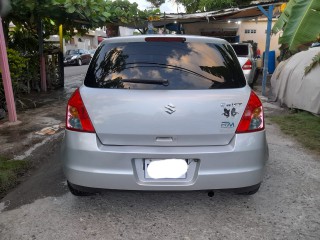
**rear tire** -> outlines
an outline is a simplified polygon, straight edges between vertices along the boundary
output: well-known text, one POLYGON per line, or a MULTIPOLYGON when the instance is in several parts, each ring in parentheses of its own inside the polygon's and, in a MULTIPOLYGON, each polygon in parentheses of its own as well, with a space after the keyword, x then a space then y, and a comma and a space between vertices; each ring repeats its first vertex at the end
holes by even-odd
POLYGON ((260 72, 258 71, 260 70, 256 70, 254 74, 252 83, 248 85, 252 88, 253 88, 253 87, 257 80, 260 72))
POLYGON ((258 184, 253 186, 242 188, 236 190, 236 193, 240 195, 252 195, 258 192, 258 191, 260 187, 261 183, 258 184))
POLYGON ((95 194, 94 192, 87 192, 79 189, 74 186, 76 185, 74 185, 68 181, 67 180, 67 184, 70 191, 73 195, 78 196, 91 196, 95 194))

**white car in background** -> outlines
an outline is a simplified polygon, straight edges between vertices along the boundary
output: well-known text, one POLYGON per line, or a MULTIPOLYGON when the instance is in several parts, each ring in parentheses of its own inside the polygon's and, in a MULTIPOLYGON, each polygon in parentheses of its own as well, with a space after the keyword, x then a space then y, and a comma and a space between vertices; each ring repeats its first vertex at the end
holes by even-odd
POLYGON ((257 61, 254 54, 252 46, 250 43, 233 43, 232 46, 235 51, 241 67, 245 76, 246 79, 250 87, 253 87, 253 85, 256 79, 258 71, 257 66, 257 61))

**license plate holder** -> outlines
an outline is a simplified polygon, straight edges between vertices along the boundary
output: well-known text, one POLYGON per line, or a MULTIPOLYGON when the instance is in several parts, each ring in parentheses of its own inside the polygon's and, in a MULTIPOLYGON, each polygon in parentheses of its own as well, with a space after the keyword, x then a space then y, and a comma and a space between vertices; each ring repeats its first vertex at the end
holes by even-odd
MULTIPOLYGON (((182 175, 178 177, 165 177, 153 178, 149 175, 148 170, 148 168, 151 162, 155 162, 155 161, 159 162, 157 163, 166 161, 166 163, 167 163, 171 160, 181 160, 185 161, 186 164, 189 165, 189 160, 187 159, 144 159, 144 166, 143 164, 144 171, 144 175, 145 179, 179 179, 186 179, 187 177, 187 171, 182 175)), ((169 166, 166 166, 170 168, 170 164, 167 164, 169 166)), ((165 173, 164 175, 166 175, 165 173)))

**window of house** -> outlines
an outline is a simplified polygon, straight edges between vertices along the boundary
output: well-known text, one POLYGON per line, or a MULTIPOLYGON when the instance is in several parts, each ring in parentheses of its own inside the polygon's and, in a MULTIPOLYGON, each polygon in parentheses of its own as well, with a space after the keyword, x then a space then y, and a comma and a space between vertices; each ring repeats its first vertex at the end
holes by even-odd
POLYGON ((256 33, 256 29, 245 29, 245 34, 255 34, 256 33))

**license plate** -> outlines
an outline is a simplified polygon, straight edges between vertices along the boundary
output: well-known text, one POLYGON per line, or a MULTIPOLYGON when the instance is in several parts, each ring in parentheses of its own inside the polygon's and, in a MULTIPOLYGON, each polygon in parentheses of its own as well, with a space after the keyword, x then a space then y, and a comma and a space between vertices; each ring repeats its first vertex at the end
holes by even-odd
POLYGON ((188 164, 186 159, 145 159, 144 162, 145 178, 154 179, 185 179, 187 176, 188 164))

